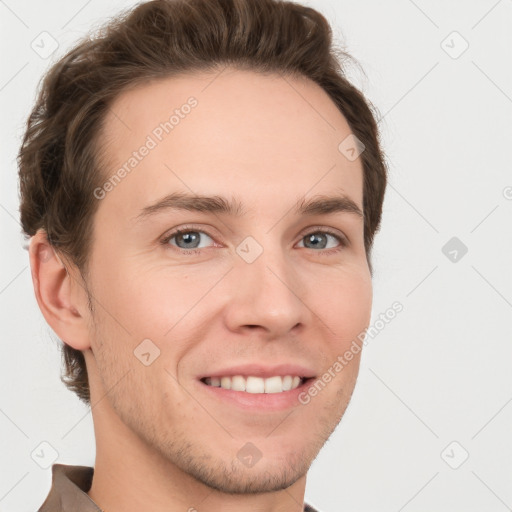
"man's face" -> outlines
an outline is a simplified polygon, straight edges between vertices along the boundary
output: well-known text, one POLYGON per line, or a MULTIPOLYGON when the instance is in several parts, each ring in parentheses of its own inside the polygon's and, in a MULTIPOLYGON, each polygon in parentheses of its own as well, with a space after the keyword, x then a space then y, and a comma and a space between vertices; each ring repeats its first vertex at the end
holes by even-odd
MULTIPOLYGON (((321 378, 369 324, 372 298, 371 279, 365 253, 362 218, 352 211, 296 213, 297 204, 320 198, 346 196, 362 210, 363 177, 361 160, 349 161, 337 147, 351 132, 346 121, 323 90, 313 82, 227 69, 220 74, 197 74, 153 82, 120 95, 110 110, 101 142, 110 163, 105 181, 146 144, 150 149, 115 186, 107 187, 94 219, 94 233, 88 285, 95 312, 90 321, 91 352, 86 352, 93 404, 107 393, 96 413, 102 415, 101 428, 116 428, 101 435, 126 442, 127 458, 136 438, 162 466, 171 464, 212 487, 228 492, 257 492, 285 488, 307 473, 309 466, 342 417, 354 388, 359 364, 359 354, 304 406, 296 397, 315 381, 311 379, 299 390, 264 395, 209 387, 200 379, 242 365, 262 366, 301 365, 304 374, 321 378), (173 208, 147 208, 173 193, 221 197, 241 204, 243 213, 173 208), (169 133, 157 128, 177 110, 182 114, 169 133), (182 108, 192 96, 197 102, 192 108, 182 108), (172 236, 178 228, 185 233, 172 236)), ((282 368, 277 376, 296 372, 282 368)), ((246 374, 258 376, 257 367, 246 374)))

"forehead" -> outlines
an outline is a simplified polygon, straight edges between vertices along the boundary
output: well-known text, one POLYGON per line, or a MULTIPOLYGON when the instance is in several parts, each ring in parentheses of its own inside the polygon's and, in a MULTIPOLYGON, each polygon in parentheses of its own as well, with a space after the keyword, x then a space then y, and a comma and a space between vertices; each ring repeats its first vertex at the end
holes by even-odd
POLYGON ((294 199, 303 194, 323 194, 342 190, 362 207, 362 169, 361 158, 350 162, 337 147, 351 132, 347 121, 323 89, 310 80, 226 68, 215 72, 187 74, 151 81, 120 94, 111 106, 105 120, 100 141, 107 166, 105 178, 111 177, 124 166, 123 181, 107 197, 113 209, 136 204, 141 207, 166 193, 177 191, 212 194, 233 190, 242 198, 267 197, 279 201, 283 194, 290 194, 294 199))

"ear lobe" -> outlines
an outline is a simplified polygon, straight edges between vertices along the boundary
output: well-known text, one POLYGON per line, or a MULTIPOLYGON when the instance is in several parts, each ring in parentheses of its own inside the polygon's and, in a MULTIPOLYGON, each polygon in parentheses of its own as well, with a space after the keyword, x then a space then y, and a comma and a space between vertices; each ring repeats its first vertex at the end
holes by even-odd
POLYGON ((85 350, 90 347, 87 325, 87 318, 83 316, 88 314, 86 294, 82 284, 77 281, 77 277, 70 273, 53 247, 49 244, 46 233, 41 229, 31 238, 29 249, 31 272, 35 295, 40 309, 46 321, 61 340, 65 343, 78 350, 85 350))

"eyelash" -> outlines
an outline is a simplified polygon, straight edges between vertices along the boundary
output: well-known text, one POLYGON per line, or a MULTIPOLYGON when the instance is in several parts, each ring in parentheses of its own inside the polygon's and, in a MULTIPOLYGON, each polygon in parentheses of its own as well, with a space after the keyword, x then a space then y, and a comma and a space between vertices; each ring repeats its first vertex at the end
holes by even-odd
MULTIPOLYGON (((215 238, 206 231, 198 229, 192 226, 185 226, 165 236, 161 241, 161 244, 167 248, 170 247, 177 252, 184 254, 201 254, 204 249, 183 249, 170 245, 169 241, 175 237, 190 232, 204 233, 213 240, 215 238)), ((316 251, 312 249, 314 253, 317 252, 323 255, 328 255, 336 253, 348 247, 349 243, 345 237, 334 231, 328 228, 318 227, 302 235, 301 240, 309 235, 321 233, 325 233, 330 235, 337 239, 339 243, 339 247, 316 251)))

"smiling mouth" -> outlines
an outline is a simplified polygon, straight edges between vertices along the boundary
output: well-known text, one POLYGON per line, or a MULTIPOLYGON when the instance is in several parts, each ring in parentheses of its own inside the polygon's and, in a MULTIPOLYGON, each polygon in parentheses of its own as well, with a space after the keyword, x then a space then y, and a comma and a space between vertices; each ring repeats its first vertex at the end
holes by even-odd
POLYGON ((205 377, 199 380, 208 386, 222 388, 228 390, 237 391, 255 394, 261 394, 280 393, 293 390, 303 385, 308 381, 314 379, 304 377, 289 375, 280 376, 278 375, 266 378, 254 376, 250 376, 234 375, 236 376, 212 377, 205 377))

